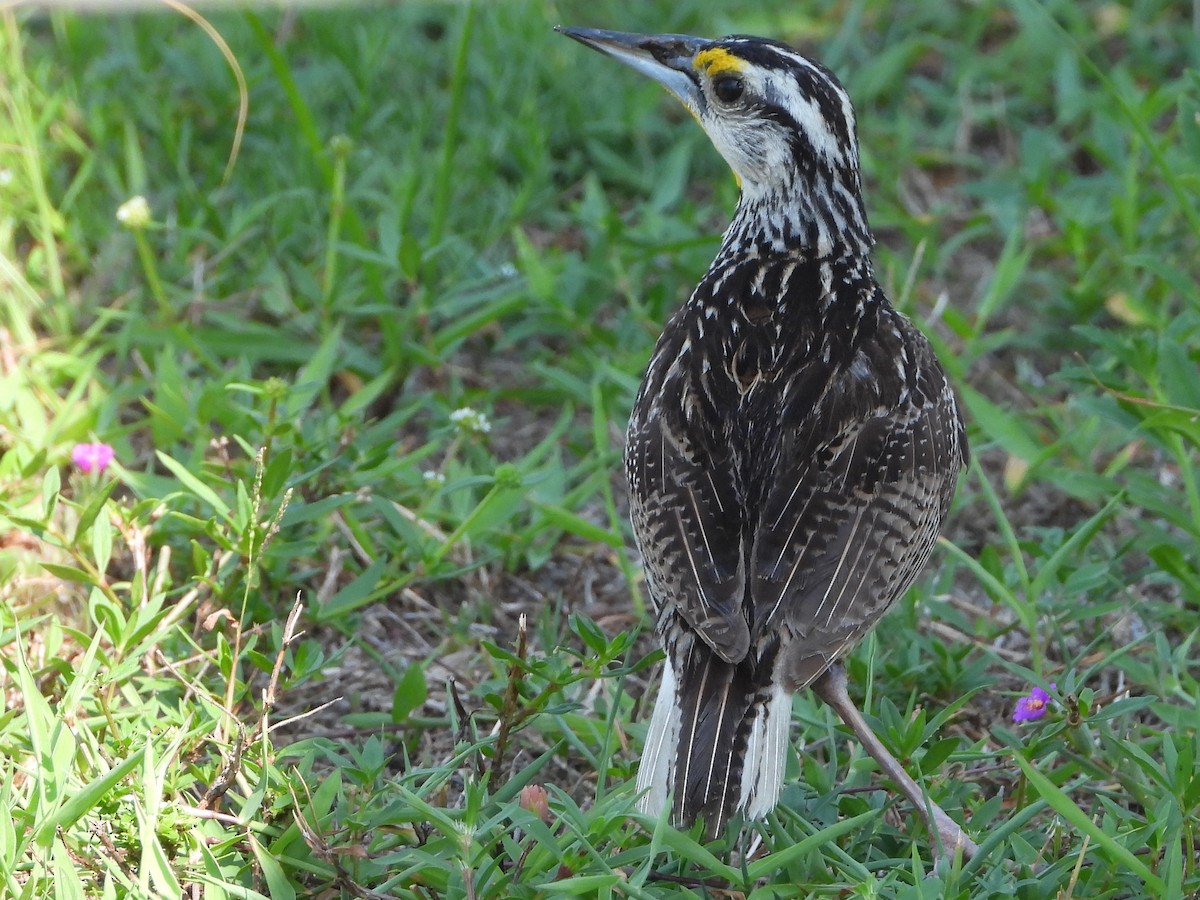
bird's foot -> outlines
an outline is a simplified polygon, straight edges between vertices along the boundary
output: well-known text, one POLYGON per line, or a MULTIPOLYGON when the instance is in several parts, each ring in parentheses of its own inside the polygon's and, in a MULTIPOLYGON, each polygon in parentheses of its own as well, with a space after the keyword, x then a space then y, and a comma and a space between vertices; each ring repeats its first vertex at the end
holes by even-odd
POLYGON ((969 859, 979 851, 979 847, 958 824, 924 793, 877 737, 849 696, 844 667, 839 663, 835 663, 815 680, 812 686, 817 695, 835 710, 856 736, 867 751, 877 762, 884 773, 897 785, 918 811, 932 840, 936 840, 936 846, 939 858, 951 861, 960 853, 963 859, 969 859))

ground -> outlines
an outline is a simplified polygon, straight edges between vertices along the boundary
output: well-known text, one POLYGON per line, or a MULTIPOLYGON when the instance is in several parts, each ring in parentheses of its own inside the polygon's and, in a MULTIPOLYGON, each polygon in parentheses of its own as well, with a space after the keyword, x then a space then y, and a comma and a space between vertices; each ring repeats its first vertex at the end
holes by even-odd
POLYGON ((1200 296, 1194 262, 1200 240, 1200 61, 1194 12, 1174 3, 831 3, 770 9, 761 4, 522 2, 111 15, 2 11, 0 19, 0 690, 0 896, 479 897, 581 896, 1178 897, 1200 892, 1196 634, 1200 587, 1200 296), (708 844, 636 815, 632 787, 659 658, 627 519, 620 457, 627 414, 656 334, 711 260, 737 188, 691 119, 659 89, 552 32, 558 23, 650 31, 764 34, 790 41, 836 70, 856 102, 877 273, 889 296, 929 334, 967 409, 973 456, 937 552, 915 587, 849 659, 852 690, 886 744, 984 847, 971 863, 941 865, 919 823, 832 714, 807 693, 796 699, 787 790, 771 819, 708 844), (101 471, 84 471, 72 453, 82 443, 111 445, 116 459, 101 471), (1051 697, 1040 719, 1014 723, 1013 710, 1037 686, 1051 697))

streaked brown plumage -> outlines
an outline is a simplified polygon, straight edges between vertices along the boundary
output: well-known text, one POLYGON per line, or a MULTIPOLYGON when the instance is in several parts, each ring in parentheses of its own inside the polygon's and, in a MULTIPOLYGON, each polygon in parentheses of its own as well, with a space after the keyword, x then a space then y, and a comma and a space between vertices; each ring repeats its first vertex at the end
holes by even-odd
POLYGON ((861 201, 854 116, 847 96, 830 71, 775 42, 741 36, 712 41, 684 37, 567 31, 664 83, 691 109, 740 179, 743 193, 718 255, 687 303, 670 318, 653 353, 630 421, 626 455, 633 523, 668 660, 638 779, 645 810, 654 814, 669 801, 676 823, 702 819, 713 836, 731 815, 761 816, 778 802, 793 694, 809 685, 856 644, 910 585, 930 554, 968 452, 964 428, 952 389, 927 340, 887 299, 871 271, 871 235, 861 201))

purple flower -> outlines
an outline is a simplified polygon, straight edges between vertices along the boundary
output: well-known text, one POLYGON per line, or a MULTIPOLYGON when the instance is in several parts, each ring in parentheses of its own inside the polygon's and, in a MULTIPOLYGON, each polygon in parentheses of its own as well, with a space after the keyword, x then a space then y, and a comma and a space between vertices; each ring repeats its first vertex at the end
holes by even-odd
POLYGON ((110 444, 98 443, 79 443, 72 450, 72 462, 82 471, 88 474, 101 472, 113 461, 115 453, 110 444))
MULTIPOLYGON (((1033 686, 1028 696, 1021 697, 1017 702, 1012 718, 1014 722, 1034 721, 1043 718, 1052 699, 1048 693, 1040 687, 1033 686)), ((1051 684, 1052 689, 1056 686, 1051 684)))

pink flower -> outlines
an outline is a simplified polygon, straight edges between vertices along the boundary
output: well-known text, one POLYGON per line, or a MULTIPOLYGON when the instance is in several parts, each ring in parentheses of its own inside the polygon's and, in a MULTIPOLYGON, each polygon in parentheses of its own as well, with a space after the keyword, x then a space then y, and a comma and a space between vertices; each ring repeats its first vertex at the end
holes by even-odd
POLYGON ((115 454, 113 449, 109 444, 99 443, 79 443, 72 450, 72 461, 83 472, 89 474, 102 472, 113 460, 115 454))
MULTIPOLYGON (((1048 693, 1040 687, 1033 686, 1028 696, 1022 697, 1018 700, 1012 716, 1013 721, 1018 723, 1038 720, 1044 716, 1052 699, 1048 693)), ((1051 684, 1052 689, 1056 686, 1051 684)))
POLYGON ((519 803, 521 807, 537 816, 544 822, 549 821, 550 813, 548 802, 548 793, 545 787, 535 784, 530 784, 522 788, 519 795, 519 803))

